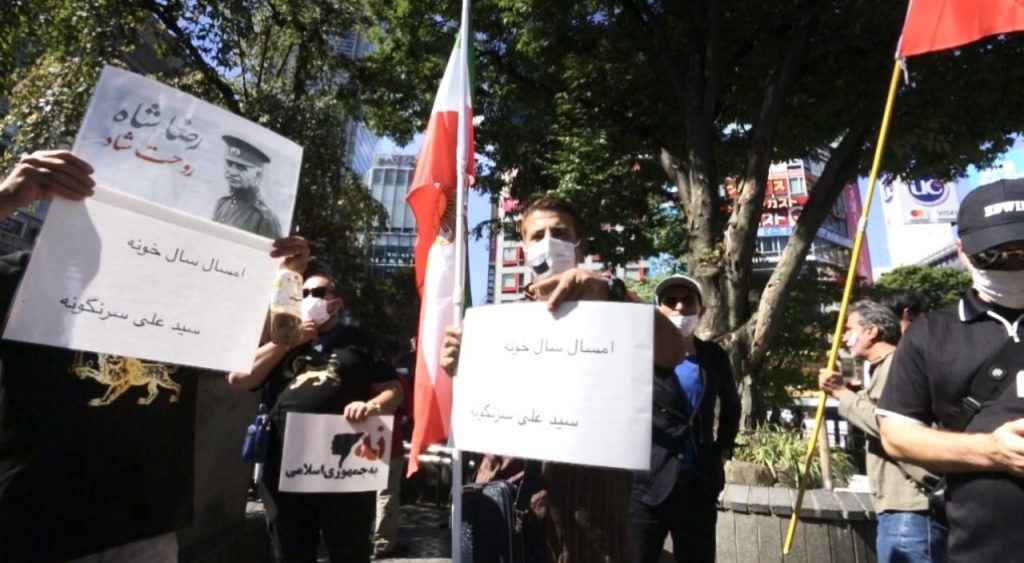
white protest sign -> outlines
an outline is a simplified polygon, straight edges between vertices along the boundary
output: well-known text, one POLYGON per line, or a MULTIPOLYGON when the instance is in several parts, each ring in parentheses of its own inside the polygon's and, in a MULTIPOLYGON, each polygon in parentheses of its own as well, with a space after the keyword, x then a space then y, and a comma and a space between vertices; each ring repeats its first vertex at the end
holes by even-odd
POLYGON ((82 350, 222 370, 250 372, 264 321, 277 262, 269 257, 271 240, 289 232, 303 149, 281 136, 194 97, 132 73, 107 66, 102 73, 73 149, 93 166, 98 193, 81 204, 59 199, 52 204, 5 328, 4 338, 82 350))
POLYGON ((651 305, 598 302, 565 303, 552 315, 543 303, 475 307, 466 311, 458 371, 454 381, 452 428, 457 449, 588 465, 642 470, 649 468, 651 439, 654 310, 651 305))
POLYGON ((203 220, 99 187, 94 196, 82 202, 55 199, 12 307, 3 338, 33 343, 229 371, 250 372, 266 312, 266 304, 277 265, 269 256, 270 241, 233 228, 203 220))
POLYGON ((387 487, 394 416, 372 416, 361 422, 349 422, 340 415, 309 414, 289 412, 286 419, 279 488, 282 492, 316 493, 376 491, 387 487))
MULTIPOLYGON (((302 148, 280 135, 188 94, 138 75, 112 67, 105 67, 100 78, 72 150, 95 168, 94 179, 99 184, 206 219, 214 218, 220 200, 236 207, 230 218, 245 223, 234 225, 255 233, 256 223, 279 222, 280 232, 274 236, 263 230, 262 236, 274 239, 289 233, 301 166, 302 148), (232 192, 245 192, 234 202, 228 201, 232 192)), ((226 213, 222 222, 231 224, 226 213)))

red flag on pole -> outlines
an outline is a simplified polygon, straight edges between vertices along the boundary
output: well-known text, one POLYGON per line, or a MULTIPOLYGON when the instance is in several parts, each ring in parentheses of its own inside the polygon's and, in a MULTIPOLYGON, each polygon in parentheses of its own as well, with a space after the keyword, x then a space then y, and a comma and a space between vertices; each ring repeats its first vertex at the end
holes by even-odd
POLYGON ((456 267, 455 236, 456 209, 458 125, 460 105, 464 107, 466 128, 465 174, 470 177, 474 170, 474 151, 468 58, 457 40, 441 82, 417 161, 413 182, 407 200, 416 218, 417 238, 415 253, 416 279, 422 302, 421 307, 414 394, 414 427, 409 464, 409 475, 418 470, 418 454, 428 446, 448 437, 452 404, 452 378, 440 368, 439 361, 444 328, 454 324, 453 295, 460 269, 456 267))
POLYGON ((956 47, 990 35, 1024 30, 1024 1, 1018 0, 910 0, 909 6, 897 52, 899 58, 956 47))

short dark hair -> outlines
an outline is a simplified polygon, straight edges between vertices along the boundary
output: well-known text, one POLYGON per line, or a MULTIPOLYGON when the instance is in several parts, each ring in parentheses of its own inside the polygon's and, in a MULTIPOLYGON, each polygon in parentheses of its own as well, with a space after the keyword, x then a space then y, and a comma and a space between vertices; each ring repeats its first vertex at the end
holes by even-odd
POLYGON ((874 326, 879 329, 879 340, 894 345, 898 344, 902 333, 898 318, 887 306, 877 302, 868 300, 861 300, 850 305, 849 314, 859 314, 861 327, 874 326))
MULTIPOLYGON (((562 197, 550 195, 544 195, 535 199, 526 206, 522 211, 522 217, 526 217, 535 211, 548 211, 561 213, 567 215, 571 220, 573 229, 578 239, 583 237, 580 228, 580 221, 579 216, 572 204, 562 197)), ((519 231, 522 235, 522 224, 520 221, 519 231)))
POLYGON ((337 286, 333 277, 325 273, 320 272, 308 275, 304 278, 307 280, 314 278, 322 278, 328 282, 328 288, 331 293, 338 296, 337 286))
POLYGON ((927 308, 927 304, 926 300, 922 294, 916 291, 907 289, 897 289, 883 297, 883 302, 898 318, 902 318, 903 312, 907 311, 911 317, 916 317, 924 313, 927 308))

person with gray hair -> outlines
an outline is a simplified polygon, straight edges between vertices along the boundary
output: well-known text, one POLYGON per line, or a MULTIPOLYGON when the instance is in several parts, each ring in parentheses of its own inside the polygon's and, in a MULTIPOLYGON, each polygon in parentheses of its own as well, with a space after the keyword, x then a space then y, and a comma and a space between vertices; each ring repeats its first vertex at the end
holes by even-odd
POLYGON ((870 383, 865 389, 856 392, 846 386, 840 373, 824 368, 819 371, 819 385, 822 391, 839 401, 839 414, 851 424, 865 432, 867 438, 866 465, 878 524, 876 549, 879 562, 944 562, 947 530, 944 524, 929 514, 929 501, 924 484, 937 479, 920 467, 897 462, 886 453, 881 442, 877 406, 885 385, 894 352, 901 336, 900 320, 885 304, 864 300, 850 305, 843 337, 843 344, 854 357, 869 361, 870 383))

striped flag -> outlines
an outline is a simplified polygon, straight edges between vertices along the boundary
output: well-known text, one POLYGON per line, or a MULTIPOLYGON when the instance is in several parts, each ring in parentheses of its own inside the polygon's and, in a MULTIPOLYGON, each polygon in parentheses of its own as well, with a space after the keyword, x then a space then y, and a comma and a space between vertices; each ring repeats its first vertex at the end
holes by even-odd
POLYGON ((412 185, 407 200, 416 218, 417 240, 415 251, 416 280, 421 299, 413 410, 414 426, 409 466, 410 476, 418 469, 418 454, 428 446, 446 438, 449 434, 452 403, 452 379, 440 368, 439 360, 444 327, 456 324, 453 306, 453 294, 460 269, 456 267, 455 237, 457 174, 457 161, 464 160, 467 179, 472 177, 474 169, 474 148, 472 124, 471 84, 469 66, 472 45, 467 53, 457 40, 440 85, 418 157, 412 185), (464 107, 466 128, 464 145, 465 154, 458 158, 459 107, 464 107))
POLYGON ((956 47, 990 35, 1005 33, 1024 29, 1024 3, 1020 0, 910 0, 909 6, 897 52, 899 58, 956 47))

